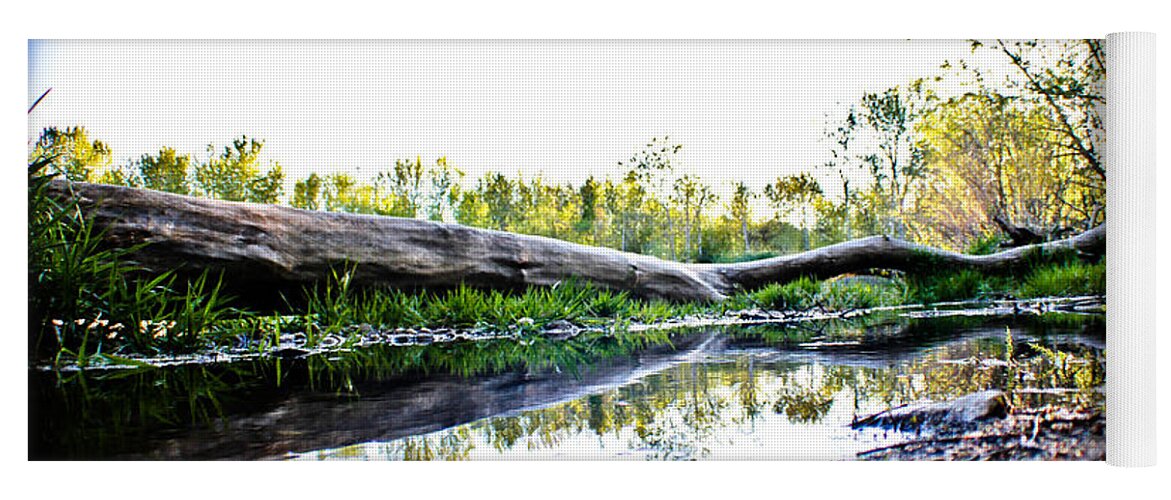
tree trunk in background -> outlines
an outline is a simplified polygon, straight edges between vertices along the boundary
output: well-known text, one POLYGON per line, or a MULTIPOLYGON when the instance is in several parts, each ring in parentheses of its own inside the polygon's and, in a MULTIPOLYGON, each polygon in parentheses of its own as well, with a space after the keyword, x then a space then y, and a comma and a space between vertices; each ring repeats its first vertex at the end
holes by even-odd
POLYGON ((86 216, 93 218, 107 244, 123 247, 147 244, 133 256, 151 270, 222 271, 226 284, 239 284, 257 290, 291 289, 325 281, 344 266, 354 266, 353 285, 379 285, 406 288, 449 288, 463 283, 482 288, 515 289, 533 285, 548 286, 573 277, 642 297, 686 301, 720 301, 733 292, 806 276, 821 278, 876 268, 893 269, 914 273, 964 269, 997 272, 1020 268, 1040 251, 1070 250, 1099 256, 1105 253, 1105 224, 1068 239, 1010 249, 996 254, 973 256, 927 247, 883 236, 873 236, 787 256, 734 264, 686 264, 605 248, 593 247, 546 238, 412 219, 302 210, 281 206, 219 201, 124 187, 54 181, 50 189, 56 197, 76 196, 86 216))
POLYGON ((747 219, 741 219, 741 226, 744 243, 745 252, 746 254, 751 253, 751 249, 750 245, 748 229, 747 219))

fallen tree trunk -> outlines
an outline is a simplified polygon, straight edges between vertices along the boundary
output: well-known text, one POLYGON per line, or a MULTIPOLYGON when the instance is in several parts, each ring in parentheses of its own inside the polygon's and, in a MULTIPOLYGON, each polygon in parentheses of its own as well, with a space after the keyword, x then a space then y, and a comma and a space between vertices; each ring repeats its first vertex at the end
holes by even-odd
POLYGON ((1021 267, 1040 252, 1067 250, 1096 255, 1105 254, 1105 224, 1072 238, 1016 248, 991 255, 973 256, 927 247, 884 236, 864 238, 793 255, 735 264, 686 264, 604 248, 586 246, 553 239, 412 219, 303 210, 280 206, 219 201, 146 190, 94 184, 53 181, 49 192, 55 197, 76 199, 85 215, 92 218, 108 244, 123 247, 147 244, 134 254, 135 259, 152 270, 172 269, 224 271, 225 281, 257 289, 284 289, 322 282, 343 266, 353 266, 353 285, 382 285, 404 288, 448 288, 462 283, 483 288, 521 288, 531 285, 551 285, 572 277, 643 297, 687 301, 719 301, 735 291, 807 276, 821 278, 878 268, 917 272, 967 268, 995 272, 1021 267))

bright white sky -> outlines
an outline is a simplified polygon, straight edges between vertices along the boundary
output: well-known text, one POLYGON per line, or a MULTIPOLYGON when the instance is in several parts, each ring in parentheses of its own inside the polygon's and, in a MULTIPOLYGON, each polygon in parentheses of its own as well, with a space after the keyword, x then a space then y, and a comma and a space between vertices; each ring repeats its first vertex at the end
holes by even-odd
POLYGON ((1006 63, 989 49, 972 54, 966 41, 439 41, 30 41, 28 101, 30 105, 48 86, 54 90, 29 118, 30 142, 44 127, 81 125, 111 146, 117 164, 169 146, 204 159, 209 142, 221 146, 242 135, 265 139, 264 159, 280 162, 291 182, 316 172, 345 171, 367 179, 399 158, 421 157, 429 164, 441 155, 468 174, 466 186, 488 170, 544 176, 549 181, 581 183, 588 175, 620 177, 616 162, 630 157, 652 138, 666 135, 683 146, 675 168, 701 176, 722 195, 730 194, 730 181, 741 180, 757 191, 774 178, 803 171, 827 161, 826 123, 837 122, 862 95, 938 74, 941 62, 963 58, 996 74, 1006 63))

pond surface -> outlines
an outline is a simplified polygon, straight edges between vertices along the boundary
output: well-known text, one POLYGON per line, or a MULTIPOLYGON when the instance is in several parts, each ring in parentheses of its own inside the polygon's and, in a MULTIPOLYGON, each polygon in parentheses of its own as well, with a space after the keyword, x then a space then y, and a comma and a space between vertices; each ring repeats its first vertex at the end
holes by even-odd
POLYGON ((586 335, 566 341, 538 338, 413 347, 384 346, 290 360, 279 359, 165 368, 64 373, 30 370, 30 459, 75 459, 854 459, 859 453, 916 438, 915 434, 880 428, 851 429, 853 421, 905 403, 946 400, 986 389, 1006 390, 1017 407, 1041 403, 1100 407, 1103 403, 1105 324, 1101 315, 1054 314, 1042 316, 896 314, 845 321, 694 329, 634 335, 586 335))

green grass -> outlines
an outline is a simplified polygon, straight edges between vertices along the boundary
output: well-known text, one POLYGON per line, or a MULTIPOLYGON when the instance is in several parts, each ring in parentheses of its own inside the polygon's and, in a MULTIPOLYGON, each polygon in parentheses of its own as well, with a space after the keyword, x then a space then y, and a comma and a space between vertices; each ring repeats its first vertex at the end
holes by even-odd
POLYGON ((802 277, 796 280, 782 284, 770 284, 760 289, 731 299, 731 303, 744 307, 756 307, 779 310, 804 310, 818 308, 835 311, 907 304, 911 298, 907 284, 897 279, 869 281, 831 280, 817 281, 807 277, 802 277))
POLYGON ((1013 279, 1007 276, 989 275, 972 270, 962 270, 960 271, 911 277, 907 278, 911 302, 924 303, 933 303, 973 299, 989 298, 1012 295, 1013 279))
POLYGON ((357 324, 367 324, 379 329, 391 329, 403 327, 429 327, 483 328, 504 331, 516 329, 522 333, 536 331, 556 320, 564 320, 581 324, 608 324, 615 321, 655 321, 703 311, 705 306, 694 304, 681 304, 633 299, 628 293, 602 289, 590 284, 571 280, 549 287, 531 287, 521 292, 483 290, 464 285, 443 291, 413 293, 387 288, 351 289, 350 271, 334 272, 330 282, 319 288, 305 288, 307 307, 288 328, 305 330, 311 344, 322 335, 342 332, 346 327, 357 324))
POLYGON ((103 247, 100 234, 76 203, 62 203, 48 195, 49 182, 56 176, 46 171, 51 161, 40 159, 29 164, 29 262, 30 354, 34 357, 50 357, 58 361, 72 361, 83 366, 95 355, 124 352, 159 353, 191 352, 207 348, 209 336, 223 320, 246 314, 227 307, 228 298, 220 294, 220 281, 205 273, 188 280, 180 280, 172 271, 145 277, 142 269, 127 257, 138 247, 121 249, 103 247))
POLYGON ((1106 294, 1106 261, 1092 264, 1076 261, 1069 262, 1036 268, 1025 277, 1018 289, 1018 296, 1024 298, 1055 296, 1101 295, 1106 294))
POLYGON ((1089 263, 1071 258, 1055 257, 1038 262, 1025 272, 1014 275, 990 275, 971 270, 966 270, 911 277, 907 278, 910 303, 932 303, 972 299, 999 298, 1033 298, 1055 296, 1105 295, 1106 277, 1105 261, 1089 263))

